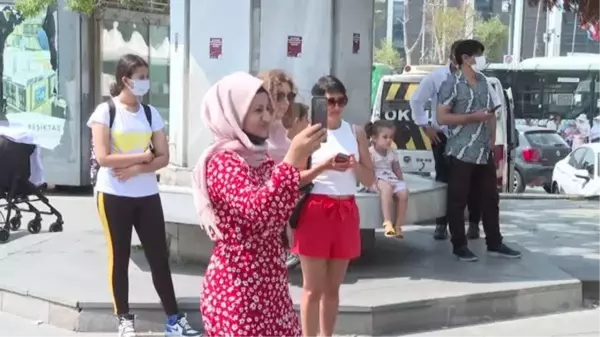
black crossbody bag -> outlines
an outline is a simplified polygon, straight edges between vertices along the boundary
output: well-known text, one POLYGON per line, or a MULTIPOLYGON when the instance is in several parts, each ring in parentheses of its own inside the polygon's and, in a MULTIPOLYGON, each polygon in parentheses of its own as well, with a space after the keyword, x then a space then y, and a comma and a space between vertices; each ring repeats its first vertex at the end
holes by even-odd
MULTIPOLYGON (((301 196, 297 202, 288 221, 290 227, 295 230, 298 226, 300 214, 312 189, 314 185, 312 182, 300 188, 300 192, 301 196)), ((289 247, 290 243, 287 237, 286 230, 284 230, 282 234, 282 239, 285 247, 289 247)), ((308 170, 311 166, 311 157, 308 157, 307 168, 308 170)))
MULTIPOLYGON (((296 203, 295 207, 289 219, 289 224, 292 229, 296 229, 298 226, 300 214, 314 185, 311 181, 310 183, 300 188, 301 195, 299 199, 296 203)), ((307 168, 305 169, 310 169, 312 161, 310 156, 307 162, 307 168)))

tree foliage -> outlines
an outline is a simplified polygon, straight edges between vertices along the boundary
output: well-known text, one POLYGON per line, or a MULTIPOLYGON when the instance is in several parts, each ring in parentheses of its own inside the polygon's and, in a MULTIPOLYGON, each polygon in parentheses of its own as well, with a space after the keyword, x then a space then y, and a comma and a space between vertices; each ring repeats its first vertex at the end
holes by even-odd
POLYGON ((392 42, 385 39, 381 40, 381 48, 374 48, 374 62, 381 63, 385 64, 395 69, 400 69, 402 65, 403 61, 399 51, 394 48, 392 42))
POLYGON ((454 41, 467 38, 473 35, 475 26, 478 19, 477 13, 470 6, 456 7, 444 7, 439 5, 432 8, 432 17, 430 29, 434 39, 434 47, 438 63, 445 63, 448 58, 448 53, 451 45, 454 41))
POLYGON ((561 8, 567 11, 577 11, 579 14, 581 23, 596 23, 600 21, 599 10, 600 4, 598 0, 528 0, 528 4, 533 7, 537 7, 540 2, 545 9, 551 9, 555 7, 561 8))
MULTIPOLYGON (((108 2, 104 0, 66 0, 66 6, 69 10, 87 15, 91 15, 98 9, 104 8, 108 2)), ((57 4, 57 0, 16 0, 15 3, 16 8, 25 16, 33 16, 37 14, 48 6, 57 4)), ((119 0, 121 5, 125 7, 132 8, 140 7, 141 8, 148 3, 148 1, 140 0, 119 0)))
POLYGON ((498 17, 493 17, 487 20, 478 20, 475 26, 475 30, 474 34, 475 38, 484 44, 487 58, 490 62, 502 62, 504 50, 508 42, 508 26, 502 23, 498 17))

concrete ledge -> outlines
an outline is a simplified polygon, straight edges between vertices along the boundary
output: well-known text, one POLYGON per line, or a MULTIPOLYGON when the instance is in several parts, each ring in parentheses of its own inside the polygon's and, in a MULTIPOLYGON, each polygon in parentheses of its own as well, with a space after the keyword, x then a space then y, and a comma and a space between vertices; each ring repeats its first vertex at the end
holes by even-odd
MULTIPOLYGON (((354 335, 375 335, 413 333, 419 331, 574 310, 582 307, 581 283, 550 263, 545 259, 523 250, 523 260, 509 260, 487 257, 483 240, 471 241, 470 246, 481 259, 478 263, 461 263, 451 258, 449 244, 431 241, 429 231, 416 226, 407 226, 405 241, 379 238, 374 253, 351 266, 340 292, 340 312, 335 334, 354 335)), ((74 331, 87 332, 114 332, 116 324, 112 310, 111 295, 105 284, 104 254, 82 254, 67 245, 74 238, 55 236, 56 244, 71 250, 58 258, 54 255, 44 261, 44 268, 29 268, 24 272, 27 278, 6 275, 0 285, 0 310, 74 331)), ((131 291, 130 297, 132 310, 136 315, 140 332, 159 332, 163 330, 164 314, 154 290, 147 266, 140 263, 141 251, 131 256, 135 264, 130 271, 131 282, 136 285, 131 291)), ((203 270, 197 267, 185 269, 175 265, 173 276, 180 306, 194 325, 201 327, 199 307, 203 270)), ((40 259, 40 255, 22 254, 2 259, 2 266, 14 270, 16 266, 31 265, 40 259)), ((297 308, 301 297, 301 271, 290 272, 290 290, 292 298, 297 308)), ((98 232, 98 242, 104 240, 98 232)))
MULTIPOLYGON (((190 262, 207 263, 212 253, 213 244, 204 233, 198 227, 198 220, 193 203, 192 189, 188 187, 161 185, 160 192, 166 223, 168 241, 172 260, 178 262, 190 262)), ((445 214, 446 185, 416 175, 406 174, 405 178, 410 192, 406 223, 410 224, 432 219, 445 214)), ((358 193, 356 198, 360 213, 361 229, 365 230, 381 228, 383 221, 379 196, 374 193, 358 193)), ((364 240, 364 247, 368 248, 372 246, 371 238, 373 234, 363 233, 364 240)))
MULTIPOLYGON (((117 327, 117 323, 114 313, 112 303, 108 302, 67 303, 63 300, 52 299, 52 296, 36 295, 27 292, 6 290, 7 287, 0 287, 0 311, 6 312, 36 321, 43 322, 69 331, 84 332, 114 332, 117 327)), ((136 328, 140 331, 152 331, 157 332, 164 331, 164 324, 165 316, 160 303, 130 303, 130 307, 136 316, 136 328)), ((198 327, 202 326, 198 300, 192 301, 179 300, 180 309, 187 313, 188 319, 193 326, 198 327)))

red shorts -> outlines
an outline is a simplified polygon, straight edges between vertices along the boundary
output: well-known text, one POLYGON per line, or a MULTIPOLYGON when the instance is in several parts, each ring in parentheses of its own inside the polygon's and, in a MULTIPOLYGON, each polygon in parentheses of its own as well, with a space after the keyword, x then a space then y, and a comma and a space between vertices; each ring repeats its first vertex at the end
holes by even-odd
POLYGON ((342 199, 337 199, 324 195, 310 194, 307 199, 299 215, 298 225, 294 233, 294 243, 291 251, 302 256, 330 259, 353 259, 360 256, 361 248, 359 211, 354 198, 342 199))

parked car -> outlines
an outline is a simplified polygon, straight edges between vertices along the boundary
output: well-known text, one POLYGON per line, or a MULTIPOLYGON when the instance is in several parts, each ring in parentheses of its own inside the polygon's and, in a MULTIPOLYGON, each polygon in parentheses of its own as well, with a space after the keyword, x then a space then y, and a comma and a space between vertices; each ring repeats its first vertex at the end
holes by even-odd
POLYGON ((587 197, 593 197, 600 196, 600 143, 589 143, 581 146, 572 151, 567 157, 559 161, 555 166, 552 177, 552 192, 557 193, 580 195, 587 197))
POLYGON ((516 126, 519 142, 516 150, 515 161, 514 184, 513 189, 514 193, 522 193, 527 186, 543 186, 547 193, 552 193, 552 176, 554 167, 557 162, 569 155, 570 148, 563 138, 554 130, 536 126, 518 125, 516 126))

